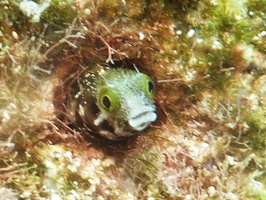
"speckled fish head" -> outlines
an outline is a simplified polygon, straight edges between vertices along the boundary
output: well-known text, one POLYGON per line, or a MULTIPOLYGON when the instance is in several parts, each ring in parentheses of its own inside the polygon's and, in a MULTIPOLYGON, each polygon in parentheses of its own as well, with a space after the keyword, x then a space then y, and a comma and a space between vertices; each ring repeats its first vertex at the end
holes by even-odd
MULTIPOLYGON (((155 112, 156 108, 153 97, 154 95, 154 84, 150 77, 145 74, 135 71, 123 69, 111 69, 100 73, 96 83, 96 89, 97 105, 99 108, 100 112, 94 123, 96 126, 100 126, 106 119, 109 125, 114 129, 113 134, 117 137, 122 137, 134 134, 134 132, 141 131, 156 120, 157 116, 155 112)), ((102 131, 101 134, 111 134, 107 131, 102 131)))

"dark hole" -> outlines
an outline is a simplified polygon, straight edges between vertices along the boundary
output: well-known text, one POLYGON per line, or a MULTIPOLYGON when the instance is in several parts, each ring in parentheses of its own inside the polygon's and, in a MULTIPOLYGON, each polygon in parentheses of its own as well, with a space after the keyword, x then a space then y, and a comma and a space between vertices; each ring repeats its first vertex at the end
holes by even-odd
POLYGON ((107 108, 110 108, 111 105, 111 101, 110 100, 106 95, 103 99, 103 103, 102 101, 103 105, 107 108))

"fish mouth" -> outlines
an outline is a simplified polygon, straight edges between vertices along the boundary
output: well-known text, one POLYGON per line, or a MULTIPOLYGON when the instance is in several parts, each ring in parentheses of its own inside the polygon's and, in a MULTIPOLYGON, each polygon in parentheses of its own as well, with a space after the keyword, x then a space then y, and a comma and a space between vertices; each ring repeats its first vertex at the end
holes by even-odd
POLYGON ((134 130, 139 131, 143 130, 144 129, 153 122, 157 119, 157 114, 155 112, 147 111, 149 112, 144 112, 140 114, 136 115, 138 116, 132 117, 132 118, 128 120, 128 123, 134 130))

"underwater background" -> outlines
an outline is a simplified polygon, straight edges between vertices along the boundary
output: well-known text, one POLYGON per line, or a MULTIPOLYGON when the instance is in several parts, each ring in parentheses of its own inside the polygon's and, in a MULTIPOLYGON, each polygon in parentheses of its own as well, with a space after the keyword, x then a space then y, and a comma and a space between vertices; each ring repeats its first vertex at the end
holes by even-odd
POLYGON ((266 0, 68 0, 0 0, 0 200, 34 199, 69 200, 103 200, 107 199, 126 200, 142 199, 147 200, 210 200, 214 199, 233 200, 266 200, 266 48, 266 0), (119 142, 97 141, 83 137, 79 132, 69 127, 66 121, 59 120, 56 114, 55 100, 65 97, 55 95, 55 89, 63 86, 69 76, 75 76, 78 69, 97 65, 127 67, 135 66, 153 79, 156 86, 155 98, 158 109, 158 120, 140 136, 119 142))

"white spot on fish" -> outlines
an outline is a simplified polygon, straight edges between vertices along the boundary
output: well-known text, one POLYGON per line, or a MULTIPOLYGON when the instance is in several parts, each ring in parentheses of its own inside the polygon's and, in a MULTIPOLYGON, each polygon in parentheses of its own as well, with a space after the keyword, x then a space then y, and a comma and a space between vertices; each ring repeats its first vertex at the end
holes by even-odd
POLYGON ((107 119, 108 116, 104 113, 99 113, 101 114, 97 117, 98 118, 94 120, 94 125, 98 126, 106 119, 107 119))
POLYGON ((79 106, 79 113, 81 116, 85 116, 85 112, 84 108, 80 103, 79 106))

